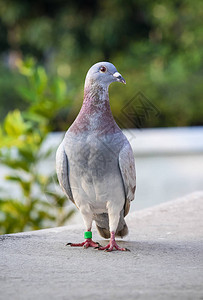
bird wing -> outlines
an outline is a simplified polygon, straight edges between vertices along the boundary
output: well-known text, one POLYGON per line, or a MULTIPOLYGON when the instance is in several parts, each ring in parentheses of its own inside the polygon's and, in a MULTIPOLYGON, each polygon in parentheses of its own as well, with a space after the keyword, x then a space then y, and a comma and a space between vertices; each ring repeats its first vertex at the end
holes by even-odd
POLYGON ((128 213, 130 208, 130 202, 135 199, 134 198, 135 191, 136 187, 136 179, 135 164, 133 152, 129 142, 126 142, 122 148, 119 154, 119 165, 124 185, 125 192, 126 198, 124 208, 124 215, 125 217, 128 213))
POLYGON ((64 150, 63 141, 58 148, 56 154, 56 170, 59 183, 62 189, 68 198, 74 203, 75 203, 73 197, 70 185, 69 178, 69 173, 68 158, 64 150))

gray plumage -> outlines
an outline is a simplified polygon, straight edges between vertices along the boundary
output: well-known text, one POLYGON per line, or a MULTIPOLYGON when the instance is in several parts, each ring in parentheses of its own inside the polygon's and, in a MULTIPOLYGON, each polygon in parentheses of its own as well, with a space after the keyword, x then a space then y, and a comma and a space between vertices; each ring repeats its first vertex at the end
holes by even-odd
POLYGON ((111 63, 103 62, 94 65, 89 71, 86 78, 83 105, 76 119, 67 132, 57 151, 56 158, 56 167, 59 183, 67 197, 77 206, 81 213, 87 230, 91 230, 92 221, 95 220, 99 234, 105 238, 110 238, 110 232, 115 232, 116 235, 123 237, 129 232, 124 218, 128 213, 130 206, 130 202, 134 199, 135 187, 135 166, 133 153, 130 145, 127 139, 117 125, 112 115, 109 103, 108 90, 109 84, 115 81, 126 82, 111 63))

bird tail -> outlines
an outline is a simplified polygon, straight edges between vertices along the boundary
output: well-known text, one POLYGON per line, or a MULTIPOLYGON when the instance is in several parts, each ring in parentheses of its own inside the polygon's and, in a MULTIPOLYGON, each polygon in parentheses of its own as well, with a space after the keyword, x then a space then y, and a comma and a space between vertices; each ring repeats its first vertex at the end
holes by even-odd
POLYGON ((97 229, 100 235, 106 239, 110 238, 110 233, 109 229, 103 228, 99 226, 96 224, 97 229))
POLYGON ((124 224, 122 229, 121 230, 117 230, 115 235, 122 238, 128 234, 128 227, 125 221, 124 220, 124 224))
MULTIPOLYGON (((99 214, 94 216, 94 221, 95 219, 97 229, 100 235, 105 238, 107 239, 110 238, 109 224, 109 220, 107 212, 102 214, 99 214)), ((128 228, 123 215, 124 211, 122 209, 119 222, 115 235, 121 237, 121 238, 127 235, 128 233, 128 228)))

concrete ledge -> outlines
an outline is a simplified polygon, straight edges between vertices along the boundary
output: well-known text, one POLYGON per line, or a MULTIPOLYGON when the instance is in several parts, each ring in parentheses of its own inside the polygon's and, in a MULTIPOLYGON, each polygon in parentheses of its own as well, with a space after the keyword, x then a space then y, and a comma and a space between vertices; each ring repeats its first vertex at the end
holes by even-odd
MULTIPOLYGON (((184 198, 152 208, 130 214, 127 220, 131 234, 119 243, 132 251, 124 253, 116 252, 108 253, 92 249, 84 249, 65 247, 66 242, 82 241, 83 233, 83 226, 70 226, 17 234, 0 236, 0 299, 24 300, 41 299, 45 300, 60 299, 145 299, 203 299, 203 192, 197 192, 184 198)), ((93 232, 94 240, 106 245, 106 241, 101 239, 94 228, 93 232)))

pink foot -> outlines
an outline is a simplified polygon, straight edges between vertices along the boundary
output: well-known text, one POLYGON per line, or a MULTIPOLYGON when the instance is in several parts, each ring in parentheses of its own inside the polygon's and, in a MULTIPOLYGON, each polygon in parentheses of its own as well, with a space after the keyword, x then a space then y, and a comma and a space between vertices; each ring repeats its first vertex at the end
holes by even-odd
POLYGON ((93 241, 91 240, 93 239, 88 238, 90 239, 86 239, 84 242, 80 243, 69 243, 65 244, 68 245, 72 247, 81 247, 85 248, 94 247, 94 248, 96 247, 100 247, 100 244, 93 241))
POLYGON ((116 250, 123 251, 130 251, 129 249, 120 247, 118 246, 115 240, 115 233, 113 232, 112 231, 111 236, 109 244, 108 243, 105 247, 101 247, 97 246, 96 249, 101 250, 106 250, 104 251, 109 252, 113 251, 114 247, 116 250))

